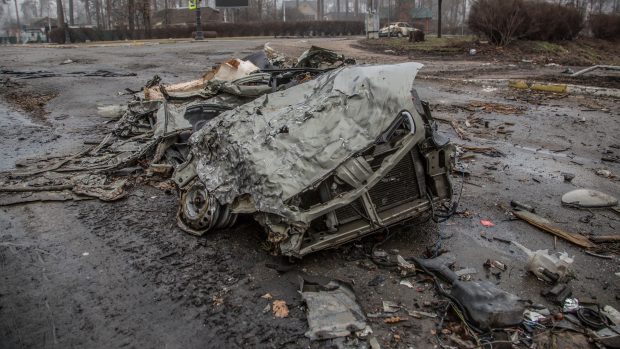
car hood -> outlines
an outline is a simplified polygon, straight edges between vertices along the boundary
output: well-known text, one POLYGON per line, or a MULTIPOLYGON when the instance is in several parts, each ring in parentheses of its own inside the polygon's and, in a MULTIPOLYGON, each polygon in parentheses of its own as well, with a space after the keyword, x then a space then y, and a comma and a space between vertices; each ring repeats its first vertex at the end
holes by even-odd
POLYGON ((394 120, 401 110, 415 111, 410 92, 415 75, 422 66, 418 63, 403 63, 394 65, 354 66, 340 68, 324 74, 317 78, 286 90, 265 95, 234 109, 223 113, 190 138, 192 156, 196 159, 196 171, 205 188, 222 204, 232 204, 238 196, 249 195, 257 211, 289 216, 297 208, 286 205, 285 201, 327 175, 349 157, 371 145, 394 120))

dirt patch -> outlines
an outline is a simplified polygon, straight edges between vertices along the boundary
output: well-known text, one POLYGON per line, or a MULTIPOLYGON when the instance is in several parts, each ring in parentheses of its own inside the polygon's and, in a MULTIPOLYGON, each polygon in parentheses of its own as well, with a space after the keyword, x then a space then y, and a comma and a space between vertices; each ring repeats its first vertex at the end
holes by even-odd
POLYGON ((462 37, 436 38, 428 38, 426 42, 411 43, 405 38, 383 38, 376 40, 364 39, 359 41, 358 47, 374 52, 383 53, 389 53, 395 55, 414 55, 418 57, 452 60, 487 60, 491 59, 508 62, 519 62, 526 61, 536 63, 555 63, 565 65, 582 66, 600 64, 607 64, 616 65, 620 64, 620 48, 616 43, 608 41, 595 39, 583 39, 554 43, 542 41, 517 41, 505 47, 498 47, 476 39, 470 36, 462 37))
POLYGON ((0 80, 0 95, 8 104, 25 112, 29 115, 41 121, 45 121, 45 116, 49 113, 45 108, 48 102, 58 95, 58 91, 46 90, 35 90, 29 86, 9 79, 0 80))

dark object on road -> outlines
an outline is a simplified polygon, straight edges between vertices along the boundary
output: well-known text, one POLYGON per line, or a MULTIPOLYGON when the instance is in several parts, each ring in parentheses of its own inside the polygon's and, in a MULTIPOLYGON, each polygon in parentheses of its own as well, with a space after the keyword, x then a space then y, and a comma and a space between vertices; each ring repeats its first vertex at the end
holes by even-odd
POLYGON ((409 32, 409 42, 421 42, 425 41, 425 33, 421 30, 414 30, 409 32))
POLYGON ((458 276, 448 267, 455 262, 454 256, 449 254, 445 254, 433 259, 426 259, 412 258, 416 264, 422 267, 428 271, 441 277, 452 284, 452 288, 449 294, 451 300, 458 302, 458 306, 467 312, 466 316, 480 329, 485 330, 503 327, 515 326, 521 323, 524 309, 523 302, 515 295, 509 293, 498 288, 492 283, 485 281, 460 281, 458 276))
MULTIPOLYGON (((404 223, 431 211, 433 207, 451 201, 452 190, 449 178, 453 159, 453 147, 436 133, 436 126, 427 104, 421 101, 412 85, 420 64, 406 63, 394 65, 366 66, 348 66, 328 71, 314 79, 279 92, 261 96, 250 102, 228 111, 209 121, 190 138, 190 160, 178 168, 174 176, 175 182, 184 192, 181 202, 179 225, 185 230, 199 236, 211 229, 231 226, 238 214, 252 214, 268 233, 268 241, 274 253, 297 257, 328 248, 333 248, 366 235, 388 230, 390 226, 404 223)), ((319 64, 308 57, 324 57, 329 62, 336 62, 342 57, 316 49, 300 57, 300 62, 313 66, 319 64)))
POLYGON ((559 283, 555 285, 550 289, 541 291, 541 295, 558 305, 563 305, 565 300, 571 296, 572 296, 572 288, 565 283, 559 283))
POLYGON ((18 79, 30 79, 51 77, 66 76, 94 77, 126 77, 135 76, 138 74, 131 72, 115 72, 106 70, 86 71, 80 71, 65 73, 59 73, 48 71, 22 71, 8 70, 0 70, 0 74, 11 75, 18 79))
POLYGON ((563 177, 566 182, 570 182, 575 178, 575 174, 572 173, 562 172, 563 177))
POLYGON ((521 210, 529 211, 530 212, 535 213, 535 208, 530 205, 525 204, 514 200, 511 200, 510 204, 513 208, 521 210))

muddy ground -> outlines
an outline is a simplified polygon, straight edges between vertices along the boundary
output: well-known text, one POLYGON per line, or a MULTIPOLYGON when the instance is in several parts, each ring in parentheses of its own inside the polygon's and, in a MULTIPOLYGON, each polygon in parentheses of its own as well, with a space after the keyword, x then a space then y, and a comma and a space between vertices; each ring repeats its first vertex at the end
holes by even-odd
MULTIPOLYGON (((361 306, 366 313, 380 312, 383 300, 394 301, 411 310, 439 311, 444 305, 430 302, 436 299, 431 284, 413 277, 413 289, 400 285, 397 273, 375 266, 369 259, 370 248, 382 238, 373 237, 332 250, 317 253, 294 263, 270 255, 262 248, 263 232, 251 219, 242 220, 234 229, 213 232, 199 238, 183 233, 176 225, 176 193, 138 185, 122 202, 106 203, 94 200, 4 206, 0 210, 0 348, 135 347, 197 348, 202 347, 317 347, 303 336, 308 327, 298 289, 300 274, 344 280, 352 284, 361 306), (291 312, 287 318, 276 318, 264 308, 271 302, 261 297, 267 293, 286 302, 291 312)), ((465 155, 461 163, 470 175, 453 177, 455 188, 462 191, 459 213, 443 224, 424 222, 396 229, 382 247, 410 257, 438 247, 457 254, 457 268, 472 267, 478 270, 473 279, 490 280, 526 299, 553 307, 539 293, 550 286, 525 272, 526 255, 509 245, 483 236, 515 240, 531 248, 566 252, 575 257, 573 287, 575 296, 620 308, 620 285, 618 257, 603 259, 585 254, 581 249, 513 218, 508 214, 511 199, 535 206, 538 213, 570 231, 595 235, 619 233, 620 216, 609 210, 584 211, 560 206, 560 195, 575 188, 593 188, 620 197, 620 164, 600 161, 602 156, 620 155, 620 103, 614 98, 547 94, 468 84, 433 77, 512 77, 557 74, 565 67, 522 66, 504 62, 422 59, 426 65, 415 85, 423 99, 430 100, 435 117, 456 121, 463 139, 444 121, 439 128, 456 144, 495 147, 497 157, 481 154, 465 155), (488 258, 504 262, 509 268, 497 277, 482 266, 488 258), (612 177, 597 176, 596 169, 610 169, 612 177), (491 219, 496 226, 485 229, 479 220, 491 219), (564 182, 563 171, 576 175, 572 182, 564 182)), ((19 159, 75 153, 85 149, 87 143, 100 140, 114 127, 95 112, 98 106, 125 103, 129 98, 118 94, 126 88, 138 89, 156 73, 167 83, 194 79, 213 65, 231 57, 243 57, 270 41, 274 48, 296 55, 313 44, 342 51, 364 63, 392 63, 417 58, 373 53, 358 48, 356 39, 253 39, 137 45, 118 44, 47 48, 32 46, 2 47, 1 68, 17 70, 44 70, 61 73, 102 69, 138 74, 134 77, 85 77, 65 76, 20 80, 2 75, 0 107, 0 170, 12 169, 19 159), (22 96, 55 96, 44 104, 45 115, 27 108, 28 104, 17 100, 22 96), (70 58, 74 63, 60 64, 70 58)), ((382 347, 426 348, 438 344, 434 331, 439 319, 416 319, 401 313, 408 321, 388 325, 380 317, 368 320, 382 347)))

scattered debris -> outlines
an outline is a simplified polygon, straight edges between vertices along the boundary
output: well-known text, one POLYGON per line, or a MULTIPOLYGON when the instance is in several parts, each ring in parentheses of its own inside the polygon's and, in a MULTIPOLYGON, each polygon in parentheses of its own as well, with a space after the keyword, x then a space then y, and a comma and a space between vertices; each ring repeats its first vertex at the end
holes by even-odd
POLYGON ((549 300, 554 303, 560 305, 564 304, 565 299, 566 299, 572 295, 572 288, 568 284, 564 283, 557 283, 551 288, 547 290, 542 291, 541 294, 549 300))
POLYGON ((563 172, 561 173, 564 179, 564 181, 569 182, 573 182, 571 181, 575 178, 575 174, 566 172, 563 172))
POLYGON ((272 311, 274 316, 278 318, 283 318, 288 317, 289 313, 289 310, 287 305, 285 301, 281 300, 274 300, 272 304, 272 311))
POLYGON ((305 334, 310 340, 320 340, 348 336, 357 331, 364 330, 367 326, 365 317, 360 307, 356 302, 355 296, 352 290, 342 282, 332 281, 323 286, 302 281, 301 289, 302 291, 302 298, 306 303, 308 312, 307 317, 309 329, 305 334))
POLYGON ((17 79, 29 79, 53 77, 57 77, 61 76, 68 77, 126 77, 137 76, 137 74, 132 72, 115 72, 106 70, 86 71, 78 71, 66 73, 57 73, 49 71, 45 71, 41 70, 37 71, 20 71, 5 69, 0 70, 0 74, 10 75, 17 79))
POLYGON ((490 220, 480 220, 480 223, 485 227, 493 227, 496 225, 490 220))
POLYGON ((610 195, 599 191, 588 189, 577 189, 564 194, 561 199, 562 204, 575 207, 584 208, 599 208, 610 207, 618 205, 618 200, 610 195))
POLYGON ((389 324, 394 324, 409 320, 405 317, 396 316, 392 317, 391 317, 384 319, 384 323, 389 324))
POLYGON ((553 226, 550 221, 533 213, 526 211, 512 211, 513 215, 546 232, 550 233, 554 235, 562 238, 579 246, 586 248, 591 248, 595 246, 588 238, 578 233, 574 233, 565 231, 557 227, 553 226))
POLYGON ((535 209, 533 206, 526 204, 513 200, 511 200, 510 204, 513 208, 521 210, 529 211, 530 212, 535 213, 535 209))
POLYGON ((529 271, 536 275, 539 278, 554 283, 563 281, 567 274, 569 269, 575 260, 568 256, 567 252, 559 252, 553 255, 549 255, 548 250, 541 250, 533 251, 529 249, 517 242, 513 241, 512 243, 528 255, 527 267, 529 271))
POLYGON ((505 271, 507 270, 507 266, 503 263, 499 261, 490 259, 486 259, 488 260, 483 264, 484 267, 489 268, 495 268, 501 271, 505 271))
POLYGON ((447 267, 454 263, 454 256, 449 254, 445 254, 433 259, 424 259, 414 258, 416 265, 420 265, 426 272, 439 275, 444 279, 452 284, 450 295, 458 304, 457 307, 465 311, 465 316, 481 329, 487 329, 504 327, 517 325, 521 322, 524 309, 523 304, 518 297, 502 290, 498 288, 492 283, 485 281, 460 281, 455 273, 447 267))

